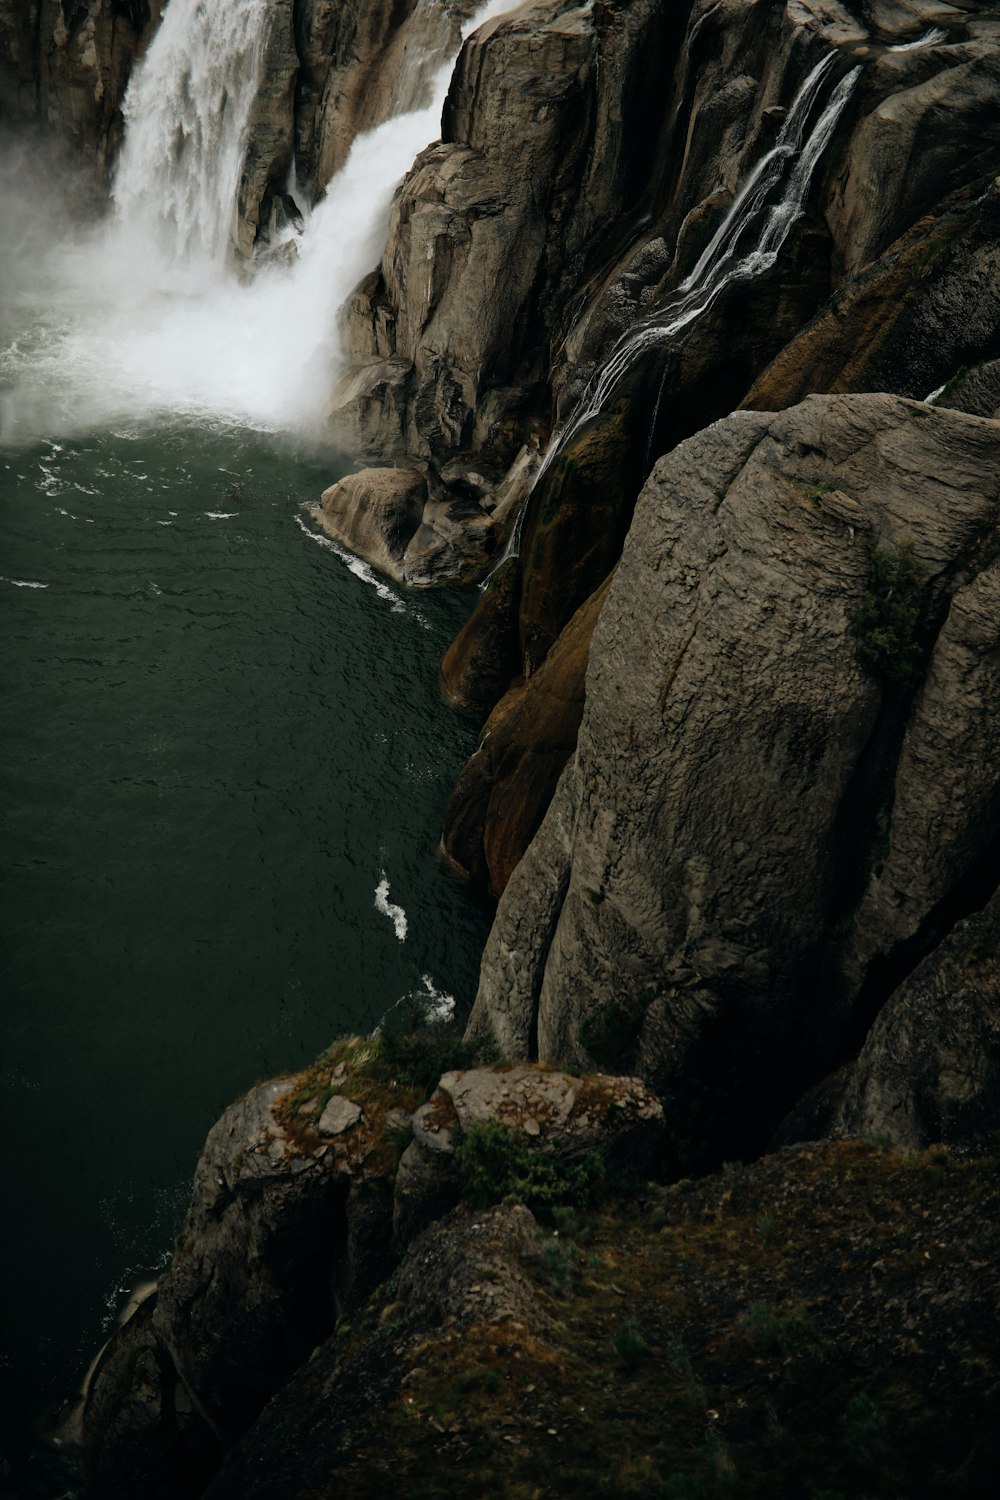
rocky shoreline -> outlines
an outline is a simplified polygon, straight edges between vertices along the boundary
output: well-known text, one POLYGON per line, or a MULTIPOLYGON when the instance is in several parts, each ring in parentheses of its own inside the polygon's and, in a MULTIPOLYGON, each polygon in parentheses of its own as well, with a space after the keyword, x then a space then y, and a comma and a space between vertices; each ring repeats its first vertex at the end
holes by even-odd
MULTIPOLYGON (((360 467, 324 493, 314 521, 396 580, 416 587, 491 577, 441 668, 446 693, 485 723, 446 812, 441 848, 452 867, 500 898, 465 1039, 418 1019, 407 1032, 341 1041, 303 1073, 257 1086, 223 1115, 205 1144, 186 1227, 168 1271, 107 1347, 88 1384, 71 1481, 88 1500, 463 1494, 637 1496, 980 1496, 997 1480, 1000 1336, 996 1312, 1000 1017, 1000 25, 995 6, 927 0, 725 0, 676 6, 662 0, 530 0, 471 35, 455 67, 439 140, 420 155, 395 196, 384 255, 342 313, 351 364, 329 397, 331 439, 360 467)), ((291 160, 307 192, 321 191, 356 133, 406 105, 392 95, 403 50, 453 40, 470 7, 275 1, 240 195, 240 253, 263 251, 291 160)), ((34 43, 10 5, 0 15, 14 61, 3 75, 5 106, 44 117, 106 163, 128 63, 157 18, 94 0, 67 41, 42 5, 34 43)))

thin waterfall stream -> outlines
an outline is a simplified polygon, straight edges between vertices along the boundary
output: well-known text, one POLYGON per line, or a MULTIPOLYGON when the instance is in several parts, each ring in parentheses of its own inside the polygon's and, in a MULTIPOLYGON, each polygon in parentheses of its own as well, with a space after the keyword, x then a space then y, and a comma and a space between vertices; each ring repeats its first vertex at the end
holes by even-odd
POLYGON ((808 127, 839 54, 832 51, 813 67, 796 94, 774 146, 759 159, 737 191, 726 214, 695 265, 664 303, 629 326, 589 381, 568 419, 554 434, 491 575, 519 552, 522 530, 530 499, 560 455, 588 423, 605 412, 631 370, 651 351, 683 342, 733 282, 756 278, 773 267, 792 228, 802 214, 815 169, 860 78, 861 66, 856 66, 838 81, 810 131, 808 127))

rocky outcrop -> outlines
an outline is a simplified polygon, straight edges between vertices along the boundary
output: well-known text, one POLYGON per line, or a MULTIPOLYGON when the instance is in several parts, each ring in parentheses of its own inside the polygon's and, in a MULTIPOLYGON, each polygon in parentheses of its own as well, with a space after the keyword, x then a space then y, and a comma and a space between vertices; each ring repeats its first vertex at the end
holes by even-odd
POLYGON ((477 496, 467 484, 465 497, 450 494, 435 474, 412 468, 366 469, 342 479, 323 493, 320 506, 309 510, 313 520, 336 541, 359 553, 399 582, 419 587, 458 581, 478 571, 495 542, 495 527, 491 517, 496 503, 485 487, 477 496))
POLYGON ((897 1149, 917 1150, 935 1142, 993 1144, 1000 1115, 1000 896, 995 895, 983 910, 963 921, 899 987, 879 1015, 846 1081, 829 1130, 836 1136, 864 1135, 890 1142, 897 1149))
MULTIPOLYGON (((378 464, 388 460, 485 476, 489 486, 523 445, 571 422, 585 389, 622 333, 666 307, 693 272, 754 169, 779 139, 798 91, 825 56, 837 59, 803 126, 808 137, 837 78, 861 69, 779 256, 720 286, 690 327, 636 359, 607 403, 501 514, 522 516, 518 552, 503 592, 488 590, 443 664, 446 686, 458 701, 487 711, 514 685, 501 716, 516 719, 524 678, 538 670, 562 631, 616 564, 638 494, 655 456, 740 404, 774 411, 816 390, 883 389, 919 398, 997 353, 995 169, 1000 162, 1000 28, 994 17, 917 3, 875 7, 728 3, 669 9, 655 0, 581 8, 561 0, 540 0, 482 28, 466 45, 455 71, 439 143, 422 154, 397 197, 382 265, 353 298, 345 325, 355 364, 333 395, 332 427, 343 449, 378 464)), ((487 770, 482 753, 462 772, 443 840, 458 866, 502 889, 511 862, 481 857, 487 770)), ((513 820, 494 824, 501 844, 520 853, 540 800, 527 775, 505 800, 513 820)), ((468 572, 484 557, 473 516, 465 545, 468 572)), ((573 747, 575 709, 557 730, 563 758, 573 747)), ((464 548, 460 527, 449 540, 457 558, 464 548)))
MULTIPOLYGON (((623 328, 660 305, 694 263, 740 185, 774 139, 807 72, 834 48, 865 69, 835 163, 821 177, 812 237, 790 245, 783 265, 783 321, 767 305, 733 368, 702 349, 686 372, 668 371, 659 449, 735 405, 765 361, 830 294, 830 263, 842 281, 889 244, 949 189, 982 173, 996 151, 997 27, 916 3, 856 14, 841 6, 696 5, 690 16, 652 0, 584 9, 560 0, 540 0, 481 29, 464 49, 451 88, 441 143, 423 154, 405 183, 393 215, 381 276, 352 312, 351 337, 359 372, 335 398, 334 421, 347 440, 358 438, 359 379, 393 388, 393 401, 366 415, 366 451, 370 456, 412 454, 438 461, 471 447, 480 464, 508 460, 528 421, 565 416, 623 328), (890 52, 885 44, 915 40, 932 19, 949 24, 944 46, 890 52), (802 284, 798 305, 788 299, 798 279, 802 284)), ((724 322, 729 340, 745 319, 730 310, 724 322)))
POLYGON ((374 1500, 394 1491, 458 1500, 489 1486, 497 1495, 544 1493, 556 1496, 738 1493, 756 1497, 862 1493, 874 1497, 976 1497, 989 1493, 997 1462, 998 1181, 995 1165, 960 1161, 940 1151, 903 1161, 854 1142, 786 1151, 757 1164, 574 1216, 555 1233, 521 1206, 455 1212, 415 1241, 395 1275, 350 1329, 321 1345, 225 1460, 208 1493, 212 1500, 302 1500, 339 1495, 374 1500))
MULTIPOLYGON (((995 358, 1000 348, 1000 187, 990 179, 962 191, 943 212, 927 216, 834 296, 826 308, 781 351, 750 389, 742 405, 755 410, 778 410, 817 392, 886 391, 922 400, 951 380, 955 387, 968 366, 995 358)), ((969 389, 964 403, 955 388, 941 403, 990 417, 998 405, 985 385, 977 400, 969 389)))
POLYGON ((159 23, 164 0, 85 0, 73 8, 57 0, 32 0, 31 4, 8 0, 0 6, 0 122, 39 122, 94 163, 99 178, 106 180, 122 134, 121 105, 131 70, 159 23))
POLYGON ((250 123, 239 191, 239 247, 244 256, 268 247, 290 214, 320 198, 332 177, 344 164, 354 139, 390 118, 427 105, 435 73, 458 50, 462 26, 475 8, 466 0, 324 0, 270 0, 260 66, 260 82, 250 123), (294 186, 304 203, 285 205, 294 167, 294 186))
POLYGON ((598 1058, 617 1034, 617 1064, 635 1067, 691 1118, 692 1094, 747 1146, 753 1125, 833 1062, 896 974, 937 936, 966 880, 987 869, 998 833, 998 572, 992 549, 999 517, 1000 426, 889 397, 812 398, 781 416, 740 413, 682 445, 659 463, 647 486, 594 636, 579 743, 539 832, 507 886, 485 954, 471 1030, 490 1032, 506 1055, 531 1056, 574 1067, 598 1058), (910 578, 904 615, 885 613, 896 592, 897 566, 910 578), (631 1027, 631 1050, 621 1055, 621 1032, 631 1027))
POLYGON ((300 64, 295 103, 296 163, 300 179, 318 195, 343 164, 355 137, 389 118, 421 107, 427 102, 428 78, 457 51, 461 27, 477 8, 475 0, 445 0, 441 3, 411 0, 372 4, 357 0, 316 0, 297 8, 296 27, 300 64))
MULTIPOLYGON (((148 1494, 154 1500, 177 1500, 200 1493, 224 1452, 252 1425, 264 1405, 339 1325, 356 1316, 375 1287, 391 1275, 414 1236, 455 1207, 465 1187, 455 1151, 459 1140, 485 1121, 507 1127, 518 1151, 556 1163, 598 1162, 635 1171, 648 1165, 663 1131, 660 1103, 638 1079, 574 1076, 534 1067, 450 1070, 428 1088, 413 1081, 412 1052, 393 1052, 385 1040, 352 1038, 337 1044, 313 1066, 296 1075, 258 1085, 226 1111, 208 1136, 196 1173, 190 1209, 170 1266, 140 1306, 108 1343, 89 1377, 83 1409, 62 1434, 68 1452, 81 1443, 93 1500, 148 1494)), ((444 1045, 431 1033, 421 1042, 436 1058, 444 1045)), ((424 1274, 420 1293, 425 1313, 431 1293, 424 1274)), ((409 1261, 398 1272, 402 1290, 409 1261)), ((470 1288, 469 1317, 477 1307, 470 1288)))
POLYGON ((640 1170, 651 1164, 662 1134, 663 1112, 660 1103, 638 1079, 602 1075, 582 1080, 560 1072, 517 1067, 498 1071, 480 1068, 445 1074, 430 1100, 413 1114, 413 1140, 402 1157, 396 1178, 394 1220, 397 1233, 407 1238, 461 1198, 461 1180, 456 1164, 456 1144, 476 1125, 495 1120, 530 1139, 538 1151, 563 1161, 599 1154, 608 1166, 640 1170))

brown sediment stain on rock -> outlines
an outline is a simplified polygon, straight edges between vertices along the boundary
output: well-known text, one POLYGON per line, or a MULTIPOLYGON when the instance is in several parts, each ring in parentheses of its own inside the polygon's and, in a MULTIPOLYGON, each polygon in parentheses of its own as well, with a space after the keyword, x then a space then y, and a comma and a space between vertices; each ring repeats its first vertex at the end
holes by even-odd
POLYGON ((468 619, 446 652, 441 665, 442 684, 445 694, 456 707, 473 711, 488 711, 497 703, 521 669, 518 617, 521 572, 519 560, 512 558, 502 563, 488 583, 468 619))
POLYGON ((460 772, 445 815, 441 849, 449 863, 462 874, 485 883, 499 897, 541 823, 563 769, 575 747, 585 696, 585 678, 591 638, 610 584, 609 578, 596 590, 565 627, 541 668, 526 680, 510 688, 488 719, 477 750, 460 772))
POLYGON ((834 295, 829 304, 784 348, 756 380, 742 402, 743 409, 769 411, 784 409, 812 393, 880 390, 922 399, 965 366, 1000 351, 1000 188, 980 182, 953 195, 938 211, 924 218, 834 295))

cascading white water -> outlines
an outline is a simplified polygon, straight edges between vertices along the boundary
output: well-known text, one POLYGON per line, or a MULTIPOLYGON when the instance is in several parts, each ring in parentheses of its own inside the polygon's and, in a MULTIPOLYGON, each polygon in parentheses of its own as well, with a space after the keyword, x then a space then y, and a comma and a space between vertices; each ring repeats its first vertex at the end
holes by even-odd
MULTIPOLYGON (((294 263, 269 265, 248 281, 237 274, 228 251, 245 140, 269 18, 268 0, 173 0, 126 97, 127 134, 116 185, 114 221, 96 231, 71 231, 56 245, 39 235, 46 265, 39 286, 43 300, 44 338, 10 346, 3 356, 0 439, 14 441, 169 415, 233 422, 264 430, 319 431, 341 357, 336 314, 363 274, 379 263, 393 192, 418 153, 436 136, 454 59, 410 52, 394 99, 405 107, 420 99, 422 107, 396 117, 356 140, 347 161, 307 221, 294 263)), ((463 36, 512 7, 516 0, 489 0, 463 29, 463 36)), ((20 184, 26 221, 32 213, 28 184, 20 184)), ((5 206, 21 217, 8 193, 5 206)))
POLYGON ((209 4, 204 0, 171 0, 153 43, 133 78, 124 102, 125 139, 113 194, 119 219, 132 232, 144 232, 166 259, 184 258, 221 266, 228 250, 250 114, 258 86, 268 15, 268 0, 226 0, 225 4, 209 4))
MULTIPOLYGON (((837 84, 808 137, 804 133, 838 53, 831 53, 812 69, 794 98, 776 144, 763 156, 740 187, 726 215, 694 267, 662 307, 640 319, 619 338, 610 355, 589 382, 569 419, 554 435, 532 484, 532 493, 556 459, 587 423, 602 413, 635 364, 650 351, 684 339, 734 281, 752 279, 773 267, 792 227, 802 213, 814 170, 857 83, 862 68, 856 66, 837 84)), ((517 553, 530 492, 521 507, 509 540, 492 572, 517 553)))
POLYGON ((937 45, 947 40, 948 34, 944 28, 936 27, 930 29, 918 38, 910 42, 892 45, 887 48, 888 51, 900 53, 918 50, 937 45))

